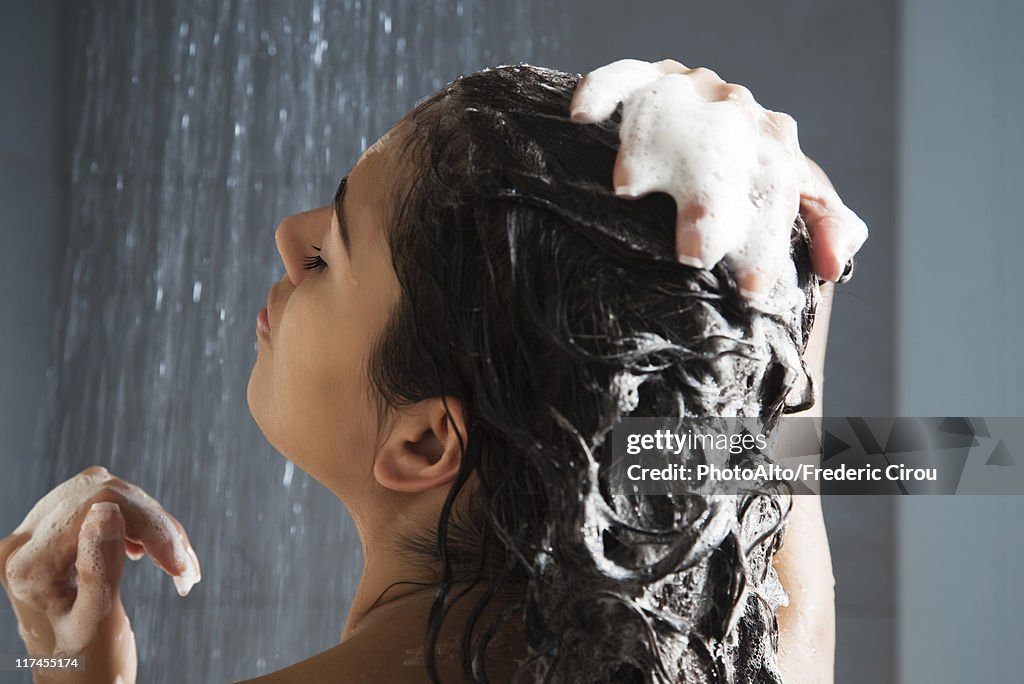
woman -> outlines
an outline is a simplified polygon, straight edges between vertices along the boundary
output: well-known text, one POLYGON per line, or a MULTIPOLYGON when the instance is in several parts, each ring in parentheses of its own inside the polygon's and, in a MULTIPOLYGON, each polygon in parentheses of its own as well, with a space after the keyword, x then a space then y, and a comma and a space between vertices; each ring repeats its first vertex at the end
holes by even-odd
MULTIPOLYGON (((791 275, 802 295, 798 309, 751 305, 723 261, 707 269, 680 264, 675 255, 676 206, 667 194, 626 201, 611 192, 619 119, 584 126, 568 117, 577 76, 522 65, 487 70, 459 79, 419 106, 363 154, 341 185, 334 204, 285 219, 275 234, 287 274, 272 288, 258 324, 259 354, 246 392, 251 413, 271 444, 342 499, 361 533, 366 564, 338 647, 256 681, 555 681, 559 682, 734 681, 828 681, 831 676, 831 574, 816 502, 792 510, 796 535, 779 573, 793 600, 784 608, 772 562, 781 541, 789 502, 779 497, 662 497, 609 501, 599 480, 610 426, 621 415, 758 415, 772 425, 781 413, 810 408, 798 391, 811 373, 820 387, 825 327, 807 345, 820 297, 804 221, 793 224, 791 275)), ((94 466, 51 491, 0 546, 1 574, 31 655, 86 654, 87 672, 47 675, 53 681, 134 681, 136 673, 135 642, 117 592, 125 557, 149 553, 186 593, 200 577, 199 563, 180 524, 137 488, 94 466)), ((824 236, 813 252, 818 274, 834 279, 840 274, 824 236)), ((821 226, 829 223, 828 205, 820 202, 804 213, 821 226)))

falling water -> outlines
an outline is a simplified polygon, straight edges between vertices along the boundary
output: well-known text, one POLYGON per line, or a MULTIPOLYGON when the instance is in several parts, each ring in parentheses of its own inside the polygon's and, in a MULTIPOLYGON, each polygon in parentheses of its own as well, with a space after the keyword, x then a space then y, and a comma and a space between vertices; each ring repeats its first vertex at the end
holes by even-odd
POLYGON ((228 682, 276 670, 337 644, 362 561, 355 529, 337 499, 267 445, 248 412, 245 391, 256 353, 254 321, 271 285, 284 274, 272 240, 277 221, 292 212, 329 203, 336 184, 362 151, 419 100, 458 75, 492 64, 523 61, 556 66, 567 20, 562 11, 541 0, 415 2, 411 0, 168 3, 96 2, 67 3, 69 73, 63 88, 72 159, 58 316, 54 327, 46 420, 40 432, 55 460, 38 465, 54 485, 93 463, 145 488, 184 524, 202 564, 203 580, 186 599, 178 598, 170 579, 147 562, 127 567, 121 592, 139 644, 140 682, 228 682))

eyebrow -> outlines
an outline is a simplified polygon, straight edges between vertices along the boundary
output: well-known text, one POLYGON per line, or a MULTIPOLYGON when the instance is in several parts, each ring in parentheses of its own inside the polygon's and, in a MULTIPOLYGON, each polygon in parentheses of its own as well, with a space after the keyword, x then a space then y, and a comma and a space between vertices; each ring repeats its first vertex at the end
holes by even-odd
POLYGON ((341 180, 335 195, 334 203, 335 213, 338 220, 339 232, 348 257, 351 259, 351 251, 350 236, 347 222, 344 211, 344 201, 346 193, 348 176, 346 174, 341 180))

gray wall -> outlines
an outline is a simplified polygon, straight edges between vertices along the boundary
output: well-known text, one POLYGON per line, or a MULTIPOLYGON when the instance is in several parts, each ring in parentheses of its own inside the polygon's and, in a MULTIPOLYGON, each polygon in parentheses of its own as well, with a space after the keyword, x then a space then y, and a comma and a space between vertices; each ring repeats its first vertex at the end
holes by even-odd
MULTIPOLYGON (((1017 203, 1024 185, 1024 138, 1020 127, 1024 117, 1024 54, 1019 33, 1024 24, 1024 5, 1014 0, 944 1, 906 0, 903 10, 901 56, 900 174, 898 303, 899 321, 897 412, 904 415, 1024 416, 1024 361, 1020 358, 1024 331, 1024 288, 1020 276, 1024 231, 1017 203)), ((1024 613, 1024 547, 1019 522, 1024 519, 1024 497, 911 497, 899 501, 900 680, 906 684, 1021 681, 1024 664, 1021 618, 1024 613)))
MULTIPOLYGON (((52 281, 60 263, 57 253, 59 226, 63 217, 64 187, 61 169, 65 137, 60 126, 59 59, 56 10, 52 2, 5 3, 0 26, 0 119, 0 235, 4 236, 0 256, 0 433, 0 463, 12 473, 0 490, 0 535, 9 533, 46 489, 53 464, 40 421, 45 400, 51 329, 56 309, 52 281)), ((0 614, 0 654, 24 654, 10 605, 4 598, 0 614)))

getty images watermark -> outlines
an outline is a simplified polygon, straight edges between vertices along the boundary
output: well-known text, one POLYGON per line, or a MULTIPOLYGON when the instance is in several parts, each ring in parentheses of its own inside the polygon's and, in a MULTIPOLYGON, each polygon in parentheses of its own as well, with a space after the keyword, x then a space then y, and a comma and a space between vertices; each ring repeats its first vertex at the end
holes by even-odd
POLYGON ((829 418, 783 417, 773 426, 751 418, 661 418, 622 418, 612 429, 610 462, 607 469, 610 494, 760 493, 883 494, 1024 494, 1024 470, 1017 455, 1024 453, 1024 418, 916 418, 894 417, 829 418))

